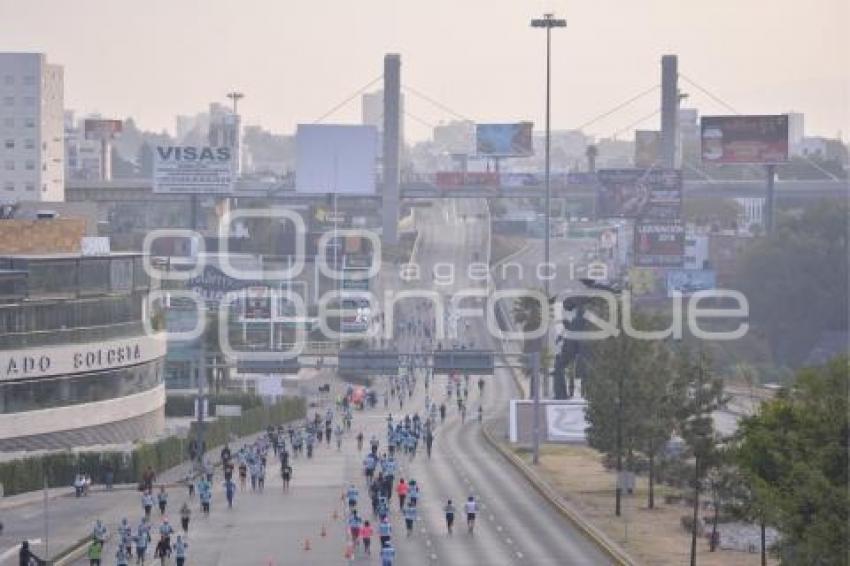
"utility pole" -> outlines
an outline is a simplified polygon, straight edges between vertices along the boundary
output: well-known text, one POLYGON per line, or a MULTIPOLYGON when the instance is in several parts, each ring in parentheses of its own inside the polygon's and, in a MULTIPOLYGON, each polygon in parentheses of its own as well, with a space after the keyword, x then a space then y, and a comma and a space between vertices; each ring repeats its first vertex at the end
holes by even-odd
MULTIPOLYGON (((531 20, 531 27, 546 29, 546 93, 545 116, 545 167, 544 171, 545 181, 545 206, 544 229, 544 262, 548 268, 550 257, 550 224, 551 202, 550 169, 550 138, 551 90, 551 30, 555 28, 566 27, 566 19, 556 19, 552 13, 546 13, 543 17, 531 20)), ((545 295, 549 298, 549 282, 548 277, 544 280, 545 295)))

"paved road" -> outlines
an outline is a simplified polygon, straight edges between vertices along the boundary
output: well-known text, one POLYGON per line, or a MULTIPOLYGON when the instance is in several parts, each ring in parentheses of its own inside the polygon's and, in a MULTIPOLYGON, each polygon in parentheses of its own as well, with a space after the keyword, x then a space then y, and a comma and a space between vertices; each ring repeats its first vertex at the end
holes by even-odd
MULTIPOLYGON (((398 565, 450 564, 455 565, 596 565, 609 563, 605 556, 547 504, 504 459, 483 440, 480 424, 472 416, 463 423, 454 405, 449 405, 449 417, 437 430, 433 456, 429 461, 423 450, 411 461, 402 456, 402 477, 416 479, 424 492, 414 536, 407 538, 396 506, 392 514, 398 565), (467 495, 475 495, 481 507, 474 537, 459 529, 452 538, 445 533, 442 506, 451 497, 460 506, 467 495)), ((358 452, 352 437, 360 429, 369 437, 373 432, 384 442, 386 413, 424 412, 426 393, 421 375, 414 396, 406 400, 401 411, 395 398, 388 408, 355 413, 353 433, 345 439, 342 451, 324 445, 312 460, 295 459, 292 486, 285 494, 272 464, 264 493, 237 493, 235 508, 225 509, 221 481, 217 478, 210 518, 202 518, 193 501, 189 564, 217 565, 250 564, 267 565, 344 564, 344 527, 340 497, 347 483, 354 480, 365 493, 361 470, 362 453, 358 452)), ((436 262, 454 262, 456 277, 450 285, 433 287, 445 297, 467 286, 479 286, 485 283, 470 279, 465 266, 475 257, 487 261, 488 222, 474 216, 484 210, 482 200, 439 202, 420 218, 422 234, 418 258, 425 281, 408 285, 431 288, 430 272, 436 262)), ((507 400, 516 395, 513 382, 506 370, 498 370, 494 378, 487 378, 482 400, 472 382, 470 405, 484 404, 485 424, 503 434, 507 400)), ((461 325, 460 341, 472 341, 479 347, 495 346, 477 320, 468 327, 461 325)), ((445 396, 447 377, 438 375, 427 394, 439 402, 445 396)), ((409 317, 417 310, 401 301, 396 314, 409 317)), ((184 492, 173 494, 169 505, 175 510, 185 498, 184 492)), ((368 558, 360 554, 354 564, 379 563, 376 556, 368 558)), ((400 349, 411 347, 410 336, 397 338, 400 349)), ((106 564, 111 564, 115 546, 108 546, 106 564)))

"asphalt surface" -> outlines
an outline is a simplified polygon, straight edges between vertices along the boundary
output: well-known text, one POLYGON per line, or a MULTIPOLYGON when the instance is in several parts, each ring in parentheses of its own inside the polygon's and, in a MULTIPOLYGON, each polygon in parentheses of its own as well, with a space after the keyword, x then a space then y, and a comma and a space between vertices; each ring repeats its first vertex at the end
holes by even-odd
MULTIPOLYGON (((469 413, 464 423, 453 399, 447 403, 449 417, 436 430, 433 455, 428 460, 423 445, 413 460, 401 455, 402 470, 396 477, 415 478, 422 490, 419 517, 412 536, 406 536, 396 500, 392 501, 393 542, 397 552, 396 565, 450 564, 455 565, 597 565, 610 563, 606 556, 556 511, 483 439, 481 427, 486 425, 504 437, 507 401, 517 395, 508 370, 498 369, 495 376, 488 377, 481 397, 473 377, 470 381, 469 413), (447 535, 442 508, 450 497, 459 509, 468 495, 474 495, 480 504, 474 536, 467 533, 459 512, 454 535, 447 535), (477 405, 483 404, 484 424, 476 421, 477 405)), ((353 436, 362 429, 367 439, 374 433, 384 445, 387 412, 397 417, 418 412, 424 416, 427 395, 438 403, 445 398, 448 376, 437 376, 426 393, 424 373, 420 371, 413 397, 406 398, 401 409, 396 398, 375 409, 355 413, 353 426, 338 452, 334 445, 319 447, 313 459, 293 458, 293 477, 289 492, 283 492, 275 460, 270 461, 264 493, 239 492, 233 509, 226 509, 221 476, 216 475, 211 516, 202 518, 197 500, 192 501, 188 565, 264 565, 345 564, 345 529, 342 493, 350 481, 366 494, 361 462, 366 452, 358 450, 353 436)), ((489 233, 481 200, 439 202, 417 218, 422 237, 416 261, 421 265, 422 281, 407 283, 407 289, 436 289, 444 298, 464 288, 487 284, 470 278, 465 266, 476 259, 487 262, 489 233), (455 278, 449 285, 435 285, 430 275, 436 262, 455 263, 455 278)), ((87 532, 94 517, 103 513, 114 517, 125 512, 135 526, 139 517, 138 493, 95 495, 55 509, 55 521, 78 536, 87 532)), ((459 342, 480 347, 497 347, 480 321, 472 320, 470 325, 458 324, 458 336, 443 342, 443 348, 459 342)), ((426 326, 431 312, 412 301, 399 301, 395 313, 400 320, 422 320, 426 326)), ((40 511, 29 508, 30 517, 14 527, 15 537, 40 535, 40 511)), ((394 337, 392 341, 403 352, 426 342, 417 330, 394 337)), ((173 523, 178 523, 176 511, 187 497, 185 491, 174 490, 169 503, 173 523)), ((372 557, 358 553, 353 564, 379 564, 376 536, 372 557)), ((115 545, 110 542, 104 554, 104 564, 114 564, 115 545)), ((361 496, 362 516, 373 520, 365 498, 361 496)), ((378 378, 376 389, 382 393, 387 385, 378 378)), ((117 520, 107 525, 114 531, 117 520)), ((155 511, 154 526, 160 524, 155 511)))

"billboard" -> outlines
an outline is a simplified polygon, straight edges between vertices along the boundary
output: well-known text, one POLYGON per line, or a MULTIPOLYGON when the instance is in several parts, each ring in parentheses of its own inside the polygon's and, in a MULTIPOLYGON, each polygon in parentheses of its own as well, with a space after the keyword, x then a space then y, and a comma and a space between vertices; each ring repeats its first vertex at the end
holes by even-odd
POLYGON ((233 174, 235 162, 233 149, 226 147, 190 146, 156 146, 154 153, 153 188, 154 193, 223 195, 231 193, 233 189, 233 174))
POLYGON ((436 172, 435 181, 436 186, 440 188, 455 188, 467 186, 499 187, 499 174, 492 172, 470 172, 446 171, 436 172))
POLYGON ((378 134, 375 126, 359 125, 298 124, 296 135, 296 192, 307 194, 374 194, 376 190, 376 168, 378 141, 378 134))
POLYGON ((123 124, 122 120, 100 119, 85 119, 84 124, 84 133, 85 139, 91 140, 112 139, 118 134, 122 132, 123 124))
POLYGON ((701 150, 703 163, 753 163, 762 164, 779 163, 788 161, 788 115, 752 115, 750 116, 702 116, 701 121, 701 150))
POLYGON ((661 132, 656 130, 635 130, 635 151, 634 162, 636 167, 641 168, 647 168, 652 167, 659 163, 660 158, 661 138, 661 132))
POLYGON ((676 220, 681 216, 682 196, 682 175, 680 170, 654 169, 605 169, 597 171, 597 177, 599 182, 597 202, 597 216, 602 217, 637 218, 668 220, 676 220))
POLYGON ((641 267, 681 267, 684 259, 685 227, 681 222, 671 222, 655 221, 645 222, 637 221, 635 225, 634 250, 634 265, 641 267))
POLYGON ((696 270, 678 269, 667 271, 666 277, 666 285, 668 296, 674 291, 678 291, 687 296, 698 291, 713 289, 716 285, 716 273, 712 270, 696 270))
POLYGON ((532 132, 533 128, 533 122, 520 122, 507 124, 476 124, 476 153, 481 156, 505 157, 533 156, 532 132))

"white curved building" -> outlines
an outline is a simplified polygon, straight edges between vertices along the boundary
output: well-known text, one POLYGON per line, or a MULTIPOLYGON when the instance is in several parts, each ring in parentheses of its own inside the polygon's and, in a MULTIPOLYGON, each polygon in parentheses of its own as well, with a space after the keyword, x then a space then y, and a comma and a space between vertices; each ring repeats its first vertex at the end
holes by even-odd
POLYGON ((84 445, 120 443, 149 437, 163 431, 165 394, 163 377, 166 345, 163 335, 145 331, 160 326, 159 317, 150 318, 145 299, 151 287, 139 254, 112 254, 104 256, 83 256, 74 254, 0 256, 0 451, 68 448, 84 445))

